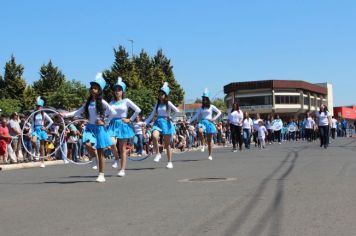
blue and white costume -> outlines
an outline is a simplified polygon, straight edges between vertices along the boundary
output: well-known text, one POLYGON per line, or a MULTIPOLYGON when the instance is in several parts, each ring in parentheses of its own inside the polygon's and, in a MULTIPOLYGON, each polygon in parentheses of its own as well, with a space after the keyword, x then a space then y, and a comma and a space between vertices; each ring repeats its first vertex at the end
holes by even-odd
MULTIPOLYGON (((111 139, 107 132, 107 131, 104 125, 98 125, 96 120, 100 119, 98 114, 96 110, 96 101, 91 101, 88 107, 89 118, 88 119, 89 121, 84 130, 82 139, 84 143, 90 142, 94 148, 100 149, 108 147, 112 145, 111 139)), ((102 105, 106 115, 115 115, 116 111, 102 98, 102 105)), ((85 109, 85 105, 75 111, 71 112, 65 114, 64 117, 72 117, 79 116, 84 113, 85 109)), ((91 82, 91 84, 95 83, 99 85, 103 91, 106 84, 105 80, 101 76, 101 74, 98 74, 96 80, 91 82)))
MULTIPOLYGON (((211 104, 209 108, 200 108, 195 115, 191 118, 190 122, 192 122, 198 119, 199 119, 199 121, 198 128, 202 128, 205 134, 215 134, 217 131, 214 123, 213 123, 216 119, 220 117, 221 113, 221 112, 216 106, 212 105, 211 104), (215 117, 213 117, 213 112, 217 113, 215 117)), ((203 94, 203 97, 209 97, 209 93, 206 88, 203 94)))
POLYGON ((191 118, 191 123, 199 118, 199 121, 198 128, 202 128, 205 134, 215 134, 217 131, 214 123, 213 122, 221 115, 221 111, 213 105, 210 105, 210 108, 200 108, 195 115, 191 118), (213 112, 215 112, 217 113, 215 117, 213 117, 213 112))
MULTIPOLYGON (((179 111, 180 110, 169 101, 168 102, 167 106, 164 104, 159 104, 157 107, 157 102, 155 105, 149 117, 145 120, 145 124, 148 125, 157 113, 157 118, 154 123, 152 130, 152 131, 156 130, 162 133, 162 135, 172 135, 176 133, 175 128, 175 127, 171 121, 179 111), (170 119, 170 115, 171 113, 171 117, 170 119)), ((161 89, 167 96, 169 94, 170 90, 168 86, 168 82, 167 84, 166 81, 161 89)))
POLYGON ((153 118, 156 114, 157 112, 157 118, 153 126, 152 131, 156 130, 160 132, 164 135, 171 135, 176 133, 174 124, 171 122, 169 114, 171 114, 173 110, 172 118, 173 120, 178 111, 179 113, 179 109, 173 105, 169 100, 168 103, 168 110, 166 105, 162 104, 158 105, 158 108, 157 106, 157 102, 156 104, 153 108, 153 110, 150 115, 145 121, 146 125, 150 123, 153 118))
MULTIPOLYGON (((133 129, 132 124, 129 124, 122 121, 122 119, 127 118, 128 108, 130 108, 134 110, 134 114, 131 116, 130 121, 133 122, 137 116, 141 111, 141 109, 134 103, 129 99, 126 98, 119 101, 112 101, 110 104, 112 108, 116 111, 116 115, 111 116, 110 118, 111 120, 108 128, 108 132, 111 137, 114 137, 118 139, 129 139, 135 136, 133 129)), ((122 91, 125 92, 126 88, 126 84, 123 82, 121 77, 119 77, 117 82, 114 87, 115 90, 118 86, 121 87, 122 91)))
MULTIPOLYGON (((47 120, 48 124, 45 128, 47 129, 53 124, 53 120, 44 112, 38 111, 34 116, 34 118, 32 115, 32 122, 33 120, 31 127, 32 132, 32 136, 33 136, 37 137, 39 141, 48 139, 48 136, 45 130, 42 130, 45 124, 45 120, 46 122, 47 120)), ((44 103, 44 102, 39 96, 36 101, 36 105, 42 107, 43 107, 44 103)))

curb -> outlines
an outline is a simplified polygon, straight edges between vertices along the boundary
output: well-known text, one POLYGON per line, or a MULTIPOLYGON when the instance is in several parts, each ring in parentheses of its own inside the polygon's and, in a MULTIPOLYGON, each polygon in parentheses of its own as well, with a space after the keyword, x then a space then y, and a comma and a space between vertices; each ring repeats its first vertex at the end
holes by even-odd
MULTIPOLYGON (((7 170, 23 169, 27 168, 40 167, 41 162, 29 162, 31 163, 26 163, 12 164, 0 165, 0 170, 6 171, 7 170)), ((61 160, 56 160, 54 161, 46 161, 45 164, 46 166, 50 166, 61 165, 65 163, 61 160)))
MULTIPOLYGON (((3 171, 20 169, 33 168, 40 168, 40 166, 41 162, 30 162, 28 163, 10 164, 0 165, 0 172, 1 170, 3 171)), ((45 165, 47 166, 64 165, 64 164, 63 160, 56 160, 54 161, 45 161, 45 165)), ((213 149, 220 148, 225 148, 222 146, 213 145, 213 149)), ((194 149, 190 150, 191 152, 198 151, 201 149, 199 148, 192 148, 194 149)), ((178 151, 172 153, 176 154, 185 153, 188 151, 186 151, 182 152, 178 151)), ((227 147, 229 146, 224 146, 227 147)))

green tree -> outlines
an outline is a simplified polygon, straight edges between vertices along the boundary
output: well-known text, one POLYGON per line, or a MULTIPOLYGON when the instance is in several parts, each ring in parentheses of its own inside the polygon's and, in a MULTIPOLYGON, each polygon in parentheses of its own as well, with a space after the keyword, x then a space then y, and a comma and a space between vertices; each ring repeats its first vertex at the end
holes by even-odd
POLYGON ((47 99, 47 106, 50 106, 67 110, 80 107, 82 105, 83 105, 86 100, 88 96, 88 90, 83 84, 78 81, 74 80, 70 81, 65 81, 58 87, 56 91, 53 92, 48 94, 47 99))
POLYGON ((195 103, 202 103, 202 99, 200 98, 196 98, 194 102, 195 103))
POLYGON ((148 117, 148 116, 152 110, 153 107, 157 100, 155 96, 158 95, 151 90, 145 87, 141 87, 140 89, 134 90, 129 90, 126 95, 129 98, 133 101, 134 101, 136 105, 140 107, 141 111, 140 115, 143 116, 148 117))
POLYGON ((217 98, 213 100, 212 99, 211 104, 212 104, 216 106, 222 113, 223 114, 225 114, 227 111, 227 107, 223 99, 221 98, 217 98))
MULTIPOLYGON (((154 68, 153 73, 153 78, 154 78, 148 86, 148 88, 152 90, 154 93, 156 98, 157 96, 158 98, 158 92, 165 82, 167 81, 165 76, 163 72, 160 68, 156 67, 158 68, 154 68)), ((171 86, 169 83, 169 87, 171 88, 171 86)), ((170 97, 172 93, 172 89, 170 95, 170 97)))
POLYGON ((1 83, 0 83, 2 95, 3 98, 17 99, 20 103, 22 102, 23 98, 24 89, 26 88, 26 83, 24 79, 22 77, 24 71, 24 67, 20 64, 17 64, 14 56, 12 55, 10 60, 5 64, 5 70, 4 77, 3 81, 1 78, 1 83))
POLYGON ((4 96, 5 91, 4 93, 5 83, 2 76, 0 74, 0 99, 4 97, 4 96))
POLYGON ((0 104, 1 114, 11 115, 14 112, 20 112, 21 110, 21 103, 20 101, 16 99, 5 98, 0 100, 0 104))
POLYGON ((40 69, 40 78, 38 81, 34 82, 33 87, 38 94, 45 96, 52 92, 55 92, 65 81, 65 77, 64 75, 58 67, 54 66, 51 59, 47 65, 42 65, 40 69))
POLYGON ((134 60, 135 65, 137 69, 138 75, 139 78, 143 85, 143 86, 150 87, 150 85, 154 79, 154 75, 153 77, 154 70, 153 61, 146 52, 142 49, 140 54, 139 57, 135 57, 134 60))
POLYGON ((23 106, 23 110, 29 110, 34 109, 35 105, 35 102, 38 95, 37 94, 33 87, 29 85, 28 87, 27 85, 24 91, 24 95, 23 106))
POLYGON ((169 84, 170 89, 171 87, 171 93, 169 96, 171 101, 175 104, 180 104, 183 102, 184 96, 184 91, 175 78, 173 71, 173 67, 171 64, 170 60, 163 54, 163 50, 161 49, 157 51, 157 52, 153 59, 155 69, 159 68, 163 73, 164 75, 164 81, 167 81, 169 84))
POLYGON ((124 47, 120 45, 118 50, 114 49, 114 55, 115 59, 113 64, 110 70, 106 70, 103 72, 103 76, 107 83, 107 88, 104 92, 104 98, 109 101, 113 99, 113 87, 116 82, 118 77, 122 77, 123 80, 129 89, 139 89, 141 86, 141 82, 135 65, 129 58, 129 56, 124 47))
POLYGON ((141 107, 148 106, 146 108, 142 108, 144 113, 149 112, 157 99, 159 89, 162 87, 163 83, 167 81, 171 90, 169 97, 172 102, 176 105, 180 104, 184 98, 184 92, 174 77, 173 68, 169 59, 164 55, 162 50, 158 51, 154 58, 151 58, 143 49, 138 57, 134 57, 130 59, 128 54, 123 46, 119 46, 119 48, 114 50, 115 59, 113 64, 110 69, 104 71, 103 76, 107 83, 110 89, 104 90, 104 98, 108 101, 112 100, 113 96, 113 86, 116 82, 118 76, 122 77, 128 88, 126 96, 130 98, 141 107))

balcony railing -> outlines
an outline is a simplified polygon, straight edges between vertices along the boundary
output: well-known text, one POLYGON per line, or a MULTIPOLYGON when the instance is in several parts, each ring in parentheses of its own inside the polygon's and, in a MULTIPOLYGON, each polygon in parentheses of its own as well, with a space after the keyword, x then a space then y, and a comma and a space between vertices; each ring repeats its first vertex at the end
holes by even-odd
POLYGON ((268 109, 272 109, 272 105, 256 105, 252 106, 241 106, 239 107, 243 110, 261 110, 268 109))

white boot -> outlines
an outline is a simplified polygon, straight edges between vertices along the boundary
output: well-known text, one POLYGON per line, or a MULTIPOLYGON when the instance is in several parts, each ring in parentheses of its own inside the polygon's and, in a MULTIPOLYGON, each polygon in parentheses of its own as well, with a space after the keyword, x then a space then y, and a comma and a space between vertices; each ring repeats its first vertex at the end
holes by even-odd
POLYGON ((105 178, 104 173, 99 173, 98 178, 97 176, 96 182, 100 182, 101 183, 106 181, 105 178))
POLYGON ((153 161, 158 163, 159 162, 161 158, 161 154, 159 153, 157 153, 154 159, 155 160, 153 161))
POLYGON ((97 170, 98 169, 97 164, 97 157, 93 157, 92 160, 92 167, 90 167, 94 170, 97 170))
POLYGON ((112 169, 113 168, 117 169, 118 167, 118 161, 116 160, 115 159, 112 165, 112 169))

